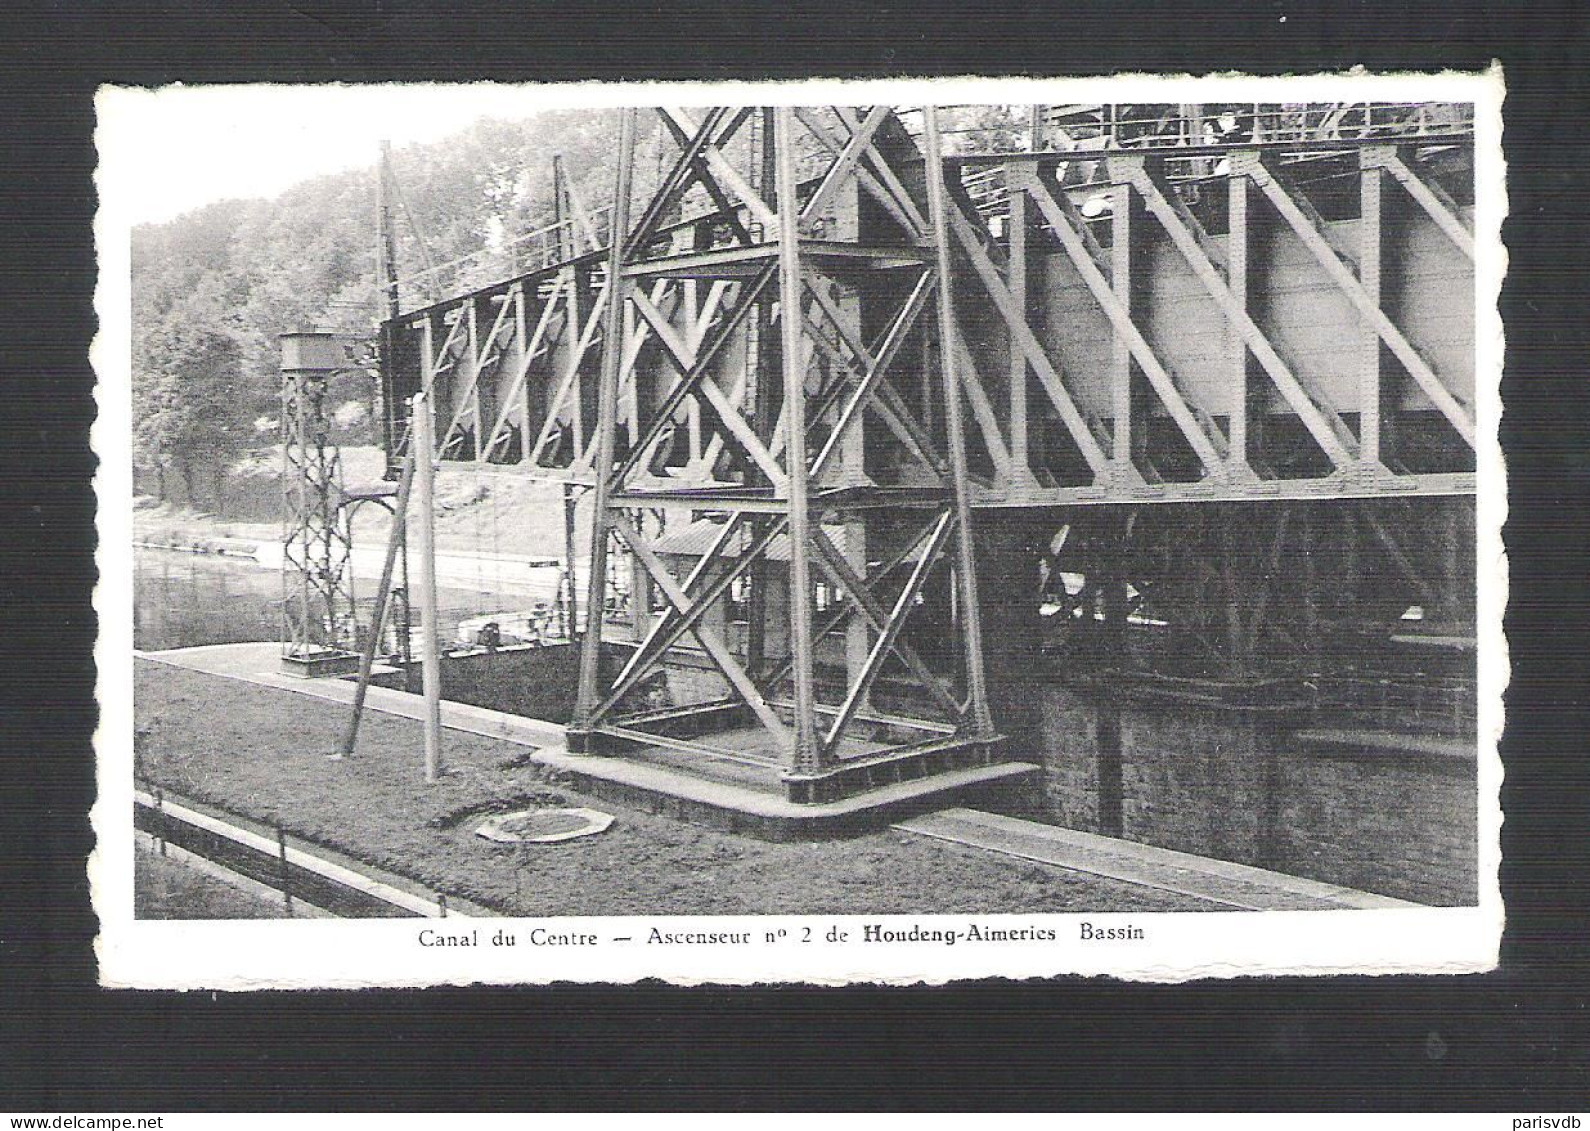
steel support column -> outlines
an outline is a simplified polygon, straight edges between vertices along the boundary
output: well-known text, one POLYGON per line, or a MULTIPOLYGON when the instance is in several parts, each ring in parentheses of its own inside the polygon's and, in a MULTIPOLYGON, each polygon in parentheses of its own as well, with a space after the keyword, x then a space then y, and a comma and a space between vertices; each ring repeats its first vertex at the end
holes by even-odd
MULTIPOLYGON (((967 467, 961 400, 961 384, 955 367, 953 347, 957 326, 954 310, 946 195, 941 162, 928 161, 927 190, 937 258, 939 312, 939 354, 944 384, 945 410, 956 533, 955 581, 960 603, 970 713, 977 733, 990 736, 994 729, 988 704, 972 531, 969 472, 967 467)), ((936 107, 924 107, 926 149, 931 156, 942 153, 936 107)))
POLYGON ((596 705, 606 590, 606 564, 608 544, 615 517, 608 504, 617 407, 620 354, 618 346, 623 322, 622 302, 624 251, 622 235, 626 230, 633 166, 633 145, 636 111, 627 107, 621 111, 617 179, 612 220, 614 237, 609 246, 606 324, 601 383, 599 388, 591 549, 587 579, 586 622, 582 643, 580 677, 574 716, 568 731, 568 749, 577 754, 589 750, 593 710, 596 705))
MULTIPOLYGON (((1373 327, 1365 325, 1360 331, 1359 408, 1359 428, 1360 458, 1364 463, 1378 466, 1381 461, 1381 430, 1383 401, 1381 352, 1382 348, 1380 336, 1373 327)), ((1359 279, 1368 298, 1378 307, 1381 303, 1382 215, 1382 175, 1379 167, 1365 163, 1360 174, 1360 224, 1359 279)), ((1246 184, 1246 178, 1237 178, 1235 183, 1246 184)))
POLYGON ((800 256, 792 110, 782 106, 775 111, 775 189, 778 212, 781 359, 785 411, 790 556, 789 569, 789 625, 794 684, 796 728, 792 767, 796 773, 815 774, 821 767, 822 750, 817 732, 810 565, 808 560, 811 532, 806 471, 806 402, 803 334, 798 314, 803 286, 800 256))
MULTIPOLYGON (((1235 320, 1228 320, 1227 337, 1229 393, 1228 397, 1229 469, 1237 478, 1251 478, 1253 474, 1249 465, 1249 415, 1251 410, 1248 376, 1248 346, 1235 320)), ((1227 282, 1235 304, 1245 317, 1249 302, 1249 203, 1246 177, 1229 177, 1227 181, 1228 197, 1227 282)))

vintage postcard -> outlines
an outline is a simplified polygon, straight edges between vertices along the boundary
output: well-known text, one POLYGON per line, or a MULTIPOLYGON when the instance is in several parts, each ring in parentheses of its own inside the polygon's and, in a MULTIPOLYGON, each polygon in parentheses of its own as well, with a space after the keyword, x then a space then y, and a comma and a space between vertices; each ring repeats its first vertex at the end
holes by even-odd
POLYGON ((1141 77, 715 84, 104 88, 98 97, 99 735, 92 880, 102 981, 113 986, 224 989, 548 982, 837 983, 1101 975, 1161 981, 1278 973, 1472 972, 1495 966, 1505 916, 1498 889, 1507 483, 1499 445, 1503 75, 1141 77))

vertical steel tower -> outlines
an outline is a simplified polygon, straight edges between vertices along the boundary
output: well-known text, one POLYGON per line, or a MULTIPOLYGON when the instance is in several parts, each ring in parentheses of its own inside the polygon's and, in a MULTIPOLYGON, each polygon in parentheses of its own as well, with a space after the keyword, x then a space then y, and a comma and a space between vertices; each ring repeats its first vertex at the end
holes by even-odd
MULTIPOLYGON (((638 562, 661 604, 634 645, 602 644, 596 615, 585 638, 571 751, 652 751, 775 767, 791 801, 824 802, 882 784, 987 763, 996 745, 984 682, 944 189, 939 162, 927 160, 893 108, 662 108, 658 120, 678 154, 647 201, 631 209, 637 111, 624 111, 610 250, 594 457, 595 501, 587 609, 601 610, 610 534, 638 562), (638 515, 658 508, 688 520, 686 535, 646 536, 638 515), (682 680, 671 662, 664 692, 656 693, 664 660, 687 653, 700 659, 698 678, 682 680), (689 429, 695 459, 676 459, 675 433, 689 429)), ((920 130, 927 153, 938 153, 937 115, 925 107, 920 130)))

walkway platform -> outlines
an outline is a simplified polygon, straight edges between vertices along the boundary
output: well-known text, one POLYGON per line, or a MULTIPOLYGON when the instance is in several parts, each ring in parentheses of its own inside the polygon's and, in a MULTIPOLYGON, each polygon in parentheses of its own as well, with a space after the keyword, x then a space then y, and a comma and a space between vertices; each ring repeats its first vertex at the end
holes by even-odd
POLYGON ((850 835, 871 831, 914 814, 957 804, 1000 805, 1002 793, 1040 771, 1035 764, 1013 762, 963 769, 888 785, 832 802, 798 803, 787 800, 774 774, 763 780, 728 781, 718 776, 707 777, 656 762, 596 755, 573 755, 562 749, 544 749, 532 756, 532 761, 564 772, 576 789, 647 810, 698 821, 732 832, 744 832, 772 840, 795 840, 850 835))
MULTIPOLYGON (((134 651, 137 657, 350 705, 355 695, 355 682, 340 678, 308 678, 280 672, 280 643, 248 643, 206 646, 153 652, 134 651)), ((563 746, 564 728, 554 724, 461 703, 443 701, 441 707, 443 727, 532 747, 563 746)), ((423 721, 424 696, 371 685, 367 690, 366 709, 418 721, 423 721)))
MULTIPOLYGON (((835 802, 797 803, 787 800, 776 768, 688 757, 664 749, 619 757, 569 753, 563 726, 460 703, 442 702, 442 727, 531 747, 530 761, 560 774, 571 787, 592 796, 730 831, 781 841, 852 835, 880 828, 916 814, 955 805, 1002 808, 1009 790, 1040 771, 1037 765, 1017 761, 973 767, 886 785, 835 802)), ((249 642, 134 654, 145 659, 350 705, 355 693, 355 681, 339 678, 304 678, 279 672, 281 645, 249 642)), ((423 718, 424 696, 375 686, 369 687, 365 709, 418 721, 423 718)))
POLYGON ((1317 910, 1417 908, 1419 904, 1248 866, 965 808, 956 808, 910 818, 893 826, 898 830, 1201 899, 1232 908, 1251 910, 1317 910))

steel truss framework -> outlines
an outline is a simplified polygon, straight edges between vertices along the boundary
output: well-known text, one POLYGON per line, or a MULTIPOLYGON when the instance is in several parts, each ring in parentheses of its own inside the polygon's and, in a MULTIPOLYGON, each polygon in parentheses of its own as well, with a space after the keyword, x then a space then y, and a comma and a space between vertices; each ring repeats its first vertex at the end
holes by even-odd
MULTIPOLYGON (((1010 366, 1007 404, 996 404, 969 353, 960 357, 968 397, 995 476, 982 502, 1009 505, 1461 494, 1473 492, 1474 405, 1458 374, 1439 373, 1382 301, 1387 178, 1401 186, 1414 208, 1398 211, 1399 226, 1431 225, 1472 265, 1474 236, 1462 210, 1413 157, 1392 143, 1288 143, 1283 151, 1352 160, 1359 201, 1356 245, 1349 245, 1319 213, 1276 148, 1177 148, 1175 158, 1218 157, 1221 171, 1203 184, 1205 195, 1226 201, 1225 237, 1215 240, 1164 175, 1165 155, 1110 152, 1099 163, 1105 175, 1082 194, 1109 200, 1108 247, 1061 183, 1067 155, 1004 156, 1006 240, 995 240, 968 200, 951 216, 958 249, 1005 330, 1010 366), (1286 348, 1254 300, 1256 206, 1266 203, 1266 249, 1280 227, 1291 233, 1349 305, 1359 354, 1357 384, 1344 408, 1339 391, 1327 389, 1286 348), (1107 409, 1094 412, 1032 328, 1027 290, 1034 238, 1053 241, 1109 323, 1113 342, 1107 409), (1225 323, 1227 359, 1220 396, 1197 395, 1164 359, 1142 306, 1148 266, 1145 240, 1172 248, 1225 323), (1412 389, 1422 398, 1423 417, 1440 415, 1442 444, 1459 470, 1411 472, 1387 459, 1382 439, 1412 389), (1029 387, 1035 384, 1046 411, 1059 420, 1081 467, 1071 482, 1057 483, 1031 464, 1029 387), (1302 427, 1298 441, 1315 452, 1312 471, 1284 473, 1259 465, 1256 435, 1278 405, 1302 427), (1183 467, 1175 472, 1156 464, 1155 443, 1183 467), (1174 433, 1174 444, 1145 435, 1154 426, 1174 433)), ((1451 297, 1454 314, 1469 314, 1472 287, 1451 297)))
MULTIPOLYGON (((972 426, 974 506, 1008 506, 1473 494, 1474 374, 1439 367, 1399 310, 1387 240, 1431 233, 1472 269, 1473 233, 1466 214, 1422 161, 1423 154, 1467 154, 1468 138, 1428 136, 1407 145, 1374 139, 1087 154, 1103 177, 1084 187, 1062 186, 1077 154, 1002 154, 950 160, 951 168, 999 166, 1004 187, 997 238, 952 174, 948 221, 959 302, 955 359, 972 426), (1340 296, 1358 360, 1351 390, 1286 341, 1293 330, 1264 289, 1264 270, 1279 231, 1305 251, 1321 286, 1340 296), (1060 361, 1054 326, 1046 327, 1039 263, 1060 253, 1106 323, 1113 357, 1102 397, 1060 361), (1159 315, 1146 291, 1172 257, 1225 337, 1224 358, 1200 373, 1179 373, 1166 346, 1185 326, 1159 315), (1356 214, 1350 226, 1323 219, 1300 174, 1327 162, 1350 163, 1356 214), (1215 236, 1166 175, 1166 162, 1200 159, 1220 170, 1201 181, 1204 198, 1224 201, 1215 236), (1429 437, 1444 455, 1434 468, 1402 463, 1390 442, 1403 424, 1429 437), (1267 425, 1284 420, 1307 458, 1282 468, 1262 450, 1267 425), (1078 206, 1081 197, 1110 200, 1109 216, 1086 219, 1078 206), (1009 360, 997 373, 975 339, 1009 360)), ((592 485, 598 373, 606 319, 606 255, 581 206, 564 206, 569 259, 550 269, 407 315, 423 386, 437 390, 441 455, 592 485)), ((699 350, 702 371, 745 349, 723 326, 746 323, 749 292, 776 287, 767 247, 749 244, 689 250, 705 221, 752 234, 768 222, 726 182, 710 200, 720 211, 683 223, 650 217, 652 239, 681 249, 666 261, 630 263, 636 298, 623 303, 617 420, 628 473, 641 466, 661 481, 708 481, 729 452, 775 470, 783 432, 746 448, 740 410, 753 378, 679 395, 666 424, 650 429, 639 449, 627 443, 642 432, 650 370, 699 350)), ((886 178, 862 160, 849 173, 865 195, 907 231, 927 229, 918 204, 900 204, 886 178)), ((922 248, 860 248, 813 239, 811 264, 871 259, 880 270, 905 270, 922 248)), ((914 452, 924 447, 888 382, 864 399, 899 441, 914 452)), ((866 364, 865 346, 834 329, 810 339, 807 348, 866 364)), ((798 110, 838 164, 849 135, 798 110)), ((1469 319, 1473 282, 1446 295, 1414 296, 1469 319)), ((699 160, 735 172, 720 153, 729 131, 699 160)))
POLYGON ((943 226, 945 195, 935 167, 910 190, 901 157, 908 142, 889 108, 662 110, 660 116, 679 146, 678 158, 632 226, 627 215, 635 113, 626 112, 608 290, 593 458, 595 515, 587 608, 599 607, 609 533, 616 533, 665 603, 617 674, 604 679, 598 634, 587 632, 571 749, 598 750, 634 743, 740 758, 759 748, 776 760, 792 800, 822 801, 872 784, 990 760, 995 743, 983 679, 964 449, 951 368, 922 347, 940 339, 951 315, 943 226), (660 709, 631 710, 631 692, 688 636, 710 660, 728 695, 660 709), (709 548, 677 576, 631 516, 638 508, 685 508, 717 524, 709 548), (912 643, 909 630, 930 583, 955 589, 958 649, 933 668, 912 643), (742 578, 750 584, 754 643, 738 652, 706 621, 742 578), (666 219, 692 188, 707 193, 729 223, 686 242, 667 230, 666 219), (765 166, 758 188, 723 157, 723 145, 756 117, 765 166), (885 424, 904 458, 887 469, 869 465, 864 416, 885 424), (796 146, 813 138, 829 149, 825 170, 801 192, 796 179, 796 146), (837 687, 819 672, 818 643, 842 632, 848 647, 837 687), (701 436, 676 475, 658 454, 681 427, 701 436), (634 380, 633 361, 643 347, 660 357, 669 378, 646 389, 634 380), (874 704, 871 693, 888 670, 912 692, 892 710, 874 704), (787 571, 787 615, 769 610, 770 573, 787 571), (714 747, 709 736, 750 723, 763 737, 714 747), (938 434, 924 423, 911 397, 940 405, 938 434), (836 596, 835 608, 815 607, 819 580, 836 596), (862 217, 862 192, 882 207, 877 217, 862 217), (894 122, 887 153, 879 131, 894 122))
MULTIPOLYGON (((992 732, 975 691, 975 647, 952 662, 927 654, 907 622, 923 604, 951 605, 942 562, 960 562, 954 606, 964 621, 974 583, 960 509, 1472 496, 1476 426, 1471 346, 1431 339, 1441 316, 1472 329, 1474 235, 1461 181, 1473 171, 1469 135, 1320 137, 1164 148, 982 154, 928 163, 888 108, 729 109, 659 111, 679 154, 654 196, 628 218, 628 192, 600 230, 561 187, 557 265, 392 320, 388 401, 424 386, 435 394, 441 456, 581 484, 597 495, 603 530, 634 561, 638 648, 610 681, 587 676, 574 743, 682 742, 694 748, 711 712, 758 724, 781 755, 795 794, 813 797, 867 761, 845 737, 857 721, 886 732, 870 692, 883 681, 915 684, 924 745, 983 750, 992 732), (647 673, 678 643, 695 639, 727 687, 722 702, 643 713, 630 710, 647 673), (709 553, 678 578, 630 517, 644 509, 719 522, 709 553), (1288 287, 1332 304, 1330 356, 1299 330, 1288 287), (709 608, 746 588, 753 595, 749 641, 732 643, 710 625, 709 608), (769 632, 769 572, 790 571, 790 625, 809 624, 811 640, 769 632), (820 703, 812 652, 843 640, 846 687, 820 703), (1068 285, 1097 327, 1081 360, 1054 296, 1068 285), (833 609, 797 611, 817 582, 844 596, 833 609), (753 135, 762 160, 742 172, 725 151, 753 135), (1002 195, 972 201, 964 187, 992 167, 1002 195), (1219 344, 1190 360, 1179 340, 1203 332, 1219 344), (821 167, 796 179, 794 149, 821 154, 821 167), (799 320, 781 318, 783 294, 800 294, 799 320), (1416 278, 1414 251, 1442 268, 1416 278), (1283 250, 1295 276, 1277 280, 1283 250)), ((1394 559, 1409 559, 1396 529, 1374 532, 1394 559)))

